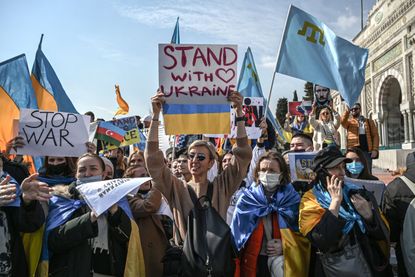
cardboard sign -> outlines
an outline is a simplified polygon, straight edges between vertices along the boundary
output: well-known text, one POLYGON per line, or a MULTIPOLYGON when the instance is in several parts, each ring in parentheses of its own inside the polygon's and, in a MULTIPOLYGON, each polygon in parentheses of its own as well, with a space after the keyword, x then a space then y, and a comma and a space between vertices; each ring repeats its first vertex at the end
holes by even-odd
POLYGON ((227 103, 227 97, 230 91, 235 90, 237 79, 237 45, 219 45, 159 44, 159 86, 165 95, 166 103, 171 104, 204 104, 227 103))
MULTIPOLYGON (((261 130, 259 126, 261 119, 264 115, 263 98, 261 97, 244 97, 243 107, 242 108, 244 115, 246 119, 245 124, 247 135, 249 139, 258 139, 261 135, 261 130)), ((231 133, 228 135, 226 135, 227 138, 236 138, 236 125, 235 121, 236 115, 233 108, 231 111, 231 133)), ((207 134, 204 136, 208 137, 221 138, 225 137, 225 134, 207 134)))
POLYGON ((381 181, 377 180, 366 180, 350 178, 346 176, 345 175, 344 182, 347 183, 351 183, 356 185, 362 188, 364 187, 367 190, 373 193, 377 201, 377 202, 379 206, 381 202, 383 197, 383 194, 386 188, 385 184, 381 181))
POLYGON ((116 148, 130 145, 141 142, 140 141, 140 136, 136 118, 135 116, 131 116, 110 121, 112 124, 126 131, 126 133, 122 142, 119 147, 108 142, 102 142, 106 150, 116 149, 116 148))
POLYGON ((290 173, 292 182, 299 181, 308 182, 314 180, 315 176, 314 172, 311 168, 313 160, 317 153, 315 152, 294 152, 288 154, 290 173))
POLYGON ((134 190, 138 188, 144 183, 152 179, 148 177, 142 178, 129 178, 117 179, 102 181, 94 182, 78 185, 77 188, 93 212, 98 216, 100 215, 128 194, 134 190))
POLYGON ((86 142, 88 142, 89 125, 90 117, 88 116, 72 113, 58 112, 28 109, 21 109, 20 114, 19 131, 19 135, 23 137, 25 141, 25 146, 17 149, 17 154, 23 155, 42 156, 58 156, 77 157, 87 152, 86 142))

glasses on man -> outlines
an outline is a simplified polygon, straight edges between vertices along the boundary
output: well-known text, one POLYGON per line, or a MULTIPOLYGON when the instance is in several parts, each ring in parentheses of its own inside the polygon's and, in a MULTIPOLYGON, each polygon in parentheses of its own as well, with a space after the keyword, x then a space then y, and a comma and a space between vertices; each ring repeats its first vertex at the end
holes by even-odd
POLYGON ((354 107, 350 110, 353 111, 357 111, 361 109, 358 107, 354 107))
POLYGON ((195 157, 197 157, 195 158, 199 161, 202 161, 206 159, 206 155, 203 153, 189 153, 188 155, 188 159, 192 161, 193 161, 195 157))

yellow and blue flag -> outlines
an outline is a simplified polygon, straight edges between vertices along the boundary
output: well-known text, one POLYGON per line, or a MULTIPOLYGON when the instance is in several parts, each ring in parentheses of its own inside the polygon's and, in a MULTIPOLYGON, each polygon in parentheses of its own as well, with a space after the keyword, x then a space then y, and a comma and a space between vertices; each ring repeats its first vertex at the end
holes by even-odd
POLYGON ((18 121, 20 117, 20 108, 37 109, 37 103, 34 91, 31 83, 26 56, 23 54, 0 63, 0 104, 2 115, 0 118, 0 149, 5 151, 7 142, 15 136, 13 128, 13 122, 14 120, 18 121))
POLYGON ((174 44, 180 44, 180 40, 179 23, 179 17, 177 17, 176 23, 173 34, 171 39, 171 43, 174 44))
MULTIPOLYGON (((267 104, 263 94, 258 74, 256 68, 253 56, 249 46, 245 54, 238 82, 237 91, 241 93, 245 97, 262 97, 264 100, 264 106, 268 105, 267 104)), ((287 141, 284 135, 282 127, 273 115, 270 109, 267 109, 267 118, 271 123, 273 127, 281 138, 286 142, 287 141)))
POLYGON ((62 86, 54 70, 44 54, 41 48, 43 37, 43 33, 38 48, 32 70, 32 74, 31 77, 38 104, 38 109, 43 110, 58 111, 74 113, 78 113, 62 86))
POLYGON ((291 6, 288 15, 280 49, 276 70, 277 72, 319 84, 339 91, 341 95, 350 107, 357 101, 363 87, 365 70, 368 57, 368 50, 355 45, 348 41, 338 36, 329 28, 323 23, 311 15, 292 5, 291 6))

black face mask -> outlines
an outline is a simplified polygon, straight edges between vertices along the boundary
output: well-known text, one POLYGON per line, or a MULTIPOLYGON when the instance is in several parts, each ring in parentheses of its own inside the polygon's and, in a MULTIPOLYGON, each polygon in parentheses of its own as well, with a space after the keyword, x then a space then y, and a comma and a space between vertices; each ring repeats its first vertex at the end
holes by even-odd
POLYGON ((139 129, 143 129, 144 128, 144 124, 143 123, 139 123, 138 126, 139 129))
POLYGON ((46 172, 46 175, 53 176, 61 175, 65 175, 66 172, 67 174, 68 168, 68 167, 66 163, 62 163, 64 164, 52 165, 48 165, 46 172))

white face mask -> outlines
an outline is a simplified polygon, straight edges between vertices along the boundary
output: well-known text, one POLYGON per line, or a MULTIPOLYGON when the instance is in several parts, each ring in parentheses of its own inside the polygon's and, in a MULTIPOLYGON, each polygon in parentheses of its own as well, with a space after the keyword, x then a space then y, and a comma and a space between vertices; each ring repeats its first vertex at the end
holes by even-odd
POLYGON ((280 184, 280 175, 282 174, 276 173, 271 173, 259 172, 259 180, 266 190, 272 190, 280 184))
POLYGON ((77 183, 76 181, 77 185, 88 183, 100 181, 102 181, 102 175, 98 175, 96 176, 82 177, 78 178, 77 183))

